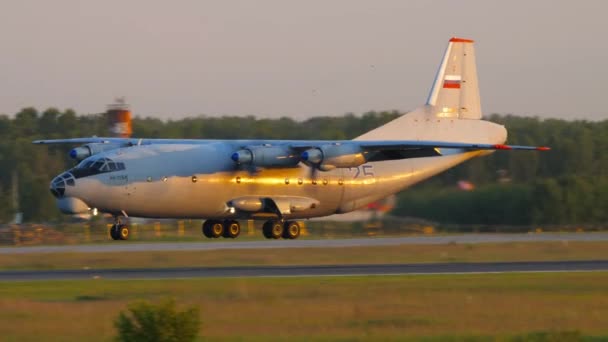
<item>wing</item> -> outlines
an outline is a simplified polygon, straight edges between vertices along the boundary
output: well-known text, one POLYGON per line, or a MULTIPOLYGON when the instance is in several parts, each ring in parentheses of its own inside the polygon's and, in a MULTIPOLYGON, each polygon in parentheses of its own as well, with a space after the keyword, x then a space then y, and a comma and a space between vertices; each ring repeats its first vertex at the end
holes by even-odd
POLYGON ((377 161, 402 159, 422 157, 439 156, 443 155, 442 149, 446 149, 464 151, 493 150, 541 150, 539 151, 549 150, 548 147, 525 146, 515 145, 493 144, 480 144, 460 143, 444 142, 422 141, 409 141, 405 142, 364 142, 361 146, 362 150, 370 152, 376 152, 371 154, 367 161, 377 161))
POLYGON ((205 143, 212 140, 198 139, 149 139, 127 138, 101 137, 90 137, 88 138, 79 138, 57 139, 37 140, 32 142, 35 144, 78 144, 101 143, 106 144, 110 143, 117 144, 124 146, 132 145, 153 144, 171 144, 194 143, 205 143))
POLYGON ((547 150, 551 149, 547 147, 526 146, 516 145, 492 144, 462 143, 454 142, 426 141, 363 141, 359 143, 362 148, 370 151, 379 150, 417 148, 421 149, 434 148, 432 149, 441 148, 461 149, 470 150, 547 150))
POLYGON ((365 162, 393 160, 412 158, 439 156, 444 154, 441 149, 450 149, 451 152, 456 151, 462 152, 482 150, 527 150, 546 151, 551 149, 548 147, 527 146, 515 145, 493 144, 464 143, 452 142, 430 141, 410 141, 405 140, 401 141, 342 141, 326 142, 327 145, 321 145, 313 143, 300 143, 290 144, 291 148, 301 152, 326 146, 333 146, 332 150, 339 155, 343 155, 353 153, 362 153, 365 157, 365 162))
MULTIPOLYGON (((324 140, 299 141, 295 140, 234 140, 234 142, 251 144, 256 142, 262 145, 268 144, 277 145, 287 145, 296 150, 304 150, 317 147, 321 145, 347 145, 352 144, 358 146, 367 151, 399 150, 416 149, 428 149, 445 148, 475 150, 539 150, 543 151, 551 149, 547 147, 495 144, 460 143, 456 142, 395 140, 385 141, 370 141, 340 140, 336 141, 324 140)), ((168 144, 191 143, 206 143, 214 141, 222 141, 214 139, 149 139, 127 138, 101 137, 91 137, 87 138, 50 139, 42 140, 36 140, 32 142, 35 144, 73 144, 102 143, 139 144, 168 144)))
POLYGON ((117 138, 92 137, 90 138, 79 138, 59 139, 55 139, 37 140, 33 141, 33 144, 77 144, 98 143, 109 143, 113 142, 122 143, 128 143, 128 141, 133 139, 117 138))
POLYGON ((302 143, 298 142, 290 145, 293 149, 302 150, 318 147, 318 143, 322 143, 336 145, 343 145, 352 144, 358 146, 367 151, 397 150, 412 149, 429 149, 444 148, 474 150, 542 150, 540 151, 550 150, 549 147, 526 146, 518 145, 490 144, 467 143, 432 141, 410 141, 406 140, 388 141, 362 141, 350 140, 348 141, 326 141, 322 142, 316 141, 311 141, 311 143, 302 143))
POLYGON ((161 144, 204 144, 214 142, 219 142, 232 145, 236 151, 231 158, 239 165, 249 164, 256 167, 293 167, 301 161, 307 164, 323 170, 327 170, 337 167, 353 167, 368 162, 372 162, 436 156, 470 151, 487 150, 533 150, 544 151, 550 148, 544 147, 511 145, 409 140, 382 141, 378 140, 372 141, 343 140, 339 141, 250 140, 216 140, 194 139, 145 139, 123 138, 93 137, 65 139, 39 140, 32 142, 36 144, 98 144, 105 147, 96 150, 77 148, 70 152, 71 157, 80 160, 93 154, 116 148, 140 145, 161 144), (238 157, 245 151, 249 157, 242 160, 238 157), (258 153, 264 154, 264 156, 252 157, 258 153))

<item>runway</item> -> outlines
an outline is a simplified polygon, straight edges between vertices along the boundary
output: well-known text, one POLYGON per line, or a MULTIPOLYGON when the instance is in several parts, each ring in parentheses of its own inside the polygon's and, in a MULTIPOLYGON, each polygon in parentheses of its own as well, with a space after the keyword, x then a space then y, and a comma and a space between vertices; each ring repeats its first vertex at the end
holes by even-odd
POLYGON ((524 262, 465 263, 394 264, 363 265, 285 266, 196 267, 192 268, 156 268, 81 270, 52 270, 30 271, 0 271, 0 281, 57 280, 100 279, 163 279, 198 278, 231 277, 272 277, 349 276, 396 275, 449 274, 473 274, 523 272, 563 272, 586 271, 608 271, 608 260, 593 260, 589 261, 524 262))
POLYGON ((608 241, 608 232, 599 232, 597 233, 552 233, 530 234, 523 233, 509 234, 496 234, 490 233, 476 234, 422 236, 367 238, 333 239, 325 239, 271 240, 249 241, 229 240, 222 239, 216 240, 203 240, 199 242, 182 242, 144 243, 128 241, 109 241, 105 244, 49 246, 15 247, 0 247, 0 254, 43 253, 88 253, 125 252, 156 251, 205 251, 227 249, 256 249, 279 248, 328 248, 374 246, 383 246, 415 244, 448 244, 452 243, 461 244, 522 242, 552 242, 597 241, 608 241))

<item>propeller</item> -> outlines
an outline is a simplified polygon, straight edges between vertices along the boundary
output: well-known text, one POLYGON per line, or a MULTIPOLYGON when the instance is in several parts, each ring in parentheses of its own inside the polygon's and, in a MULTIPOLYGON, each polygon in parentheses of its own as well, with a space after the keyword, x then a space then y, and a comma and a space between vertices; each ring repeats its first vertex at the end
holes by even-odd
POLYGON ((323 153, 320 149, 316 148, 312 148, 302 152, 301 156, 301 160, 309 167, 310 171, 310 178, 315 181, 317 174, 320 169, 323 158, 323 153))
POLYGON ((231 159, 235 162, 235 171, 247 171, 250 175, 254 175, 258 173, 259 169, 253 164, 253 155, 251 151, 247 149, 243 149, 235 152, 231 155, 231 159))

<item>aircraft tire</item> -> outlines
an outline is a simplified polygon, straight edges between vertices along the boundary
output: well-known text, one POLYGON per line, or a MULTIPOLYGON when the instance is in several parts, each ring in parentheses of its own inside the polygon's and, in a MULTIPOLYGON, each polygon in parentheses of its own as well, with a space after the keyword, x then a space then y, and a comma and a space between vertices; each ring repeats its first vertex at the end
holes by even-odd
POLYGON ((213 222, 213 220, 207 220, 203 223, 202 228, 202 232, 204 236, 208 238, 212 238, 214 237, 211 231, 211 226, 213 222))
POLYGON ((113 240, 119 240, 120 238, 119 236, 118 225, 114 224, 110 229, 110 235, 113 240))
POLYGON ((283 233, 284 230, 283 225, 280 221, 271 221, 272 223, 270 231, 270 235, 272 239, 279 239, 282 237, 283 233))
POLYGON ((239 236, 241 229, 239 222, 234 220, 227 220, 224 222, 223 229, 223 236, 226 238, 233 238, 233 239, 239 236))
POLYGON ((128 226, 124 225, 118 225, 118 230, 117 228, 118 235, 118 239, 123 240, 128 240, 130 235, 130 232, 128 226))
POLYGON ((295 221, 286 221, 283 228, 283 238, 288 239, 297 239, 300 235, 300 225, 295 221))
POLYGON ((271 239, 272 237, 271 232, 273 223, 275 223, 271 220, 267 221, 266 221, 263 226, 263 236, 268 239, 271 239))
POLYGON ((222 236, 224 232, 224 227, 221 221, 213 220, 210 224, 210 229, 211 237, 214 238, 218 238, 222 236))

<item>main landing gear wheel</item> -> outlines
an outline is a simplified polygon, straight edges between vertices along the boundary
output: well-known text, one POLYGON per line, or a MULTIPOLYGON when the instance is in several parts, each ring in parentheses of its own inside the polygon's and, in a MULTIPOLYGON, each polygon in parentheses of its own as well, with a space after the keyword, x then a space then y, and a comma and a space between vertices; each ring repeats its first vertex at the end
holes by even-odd
POLYGON ((297 239, 300 235, 300 226, 298 222, 292 221, 287 221, 284 223, 283 232, 283 238, 288 239, 297 239))
POLYGON ((263 228, 263 235, 268 239, 280 239, 283 234, 283 225, 280 221, 276 221, 270 220, 266 222, 265 221, 263 228))
POLYGON ((222 236, 224 231, 224 228, 222 222, 217 220, 208 220, 204 222, 202 227, 202 231, 205 236, 209 238, 218 238, 222 236))
POLYGON ((114 224, 110 229, 110 235, 113 240, 117 240, 119 239, 118 230, 118 225, 114 224))
POLYGON ((128 240, 130 233, 128 226, 127 226, 123 224, 115 224, 111 227, 110 232, 110 234, 113 240, 128 240))
POLYGON ((268 239, 270 239, 272 238, 271 234, 272 226, 274 222, 272 221, 266 221, 263 225, 263 230, 262 228, 263 234, 263 236, 268 239))
POLYGON ((209 238, 213 238, 213 236, 211 232, 211 224, 214 222, 211 220, 205 220, 202 226, 202 232, 205 237, 209 238))
POLYGON ((239 222, 234 220, 225 220, 223 226, 223 236, 226 238, 233 238, 233 239, 239 236, 241 229, 239 222))

